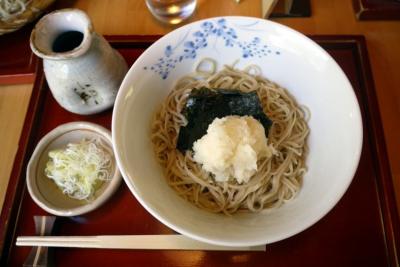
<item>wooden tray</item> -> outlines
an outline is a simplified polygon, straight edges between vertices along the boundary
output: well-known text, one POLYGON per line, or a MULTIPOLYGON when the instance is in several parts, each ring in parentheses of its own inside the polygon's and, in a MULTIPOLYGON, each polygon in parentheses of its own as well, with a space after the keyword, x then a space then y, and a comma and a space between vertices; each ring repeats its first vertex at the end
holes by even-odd
POLYGON ((400 20, 400 0, 353 0, 353 5, 356 15, 359 20, 400 20))
POLYGON ((29 41, 30 33, 33 27, 33 23, 25 26, 21 29, 15 32, 6 34, 0 36, 0 85, 5 84, 32 83, 35 79, 35 73, 38 59, 31 50, 29 41))
MULTIPOLYGON (((283 241, 267 245, 267 252, 234 252, 107 250, 85 249, 55 249, 56 266, 237 266, 397 266, 399 251, 399 221, 394 199, 394 195, 373 81, 369 65, 364 38, 359 36, 314 36, 313 38, 332 55, 341 66, 349 78, 356 92, 361 107, 364 127, 363 149, 359 168, 351 185, 344 196, 331 212, 313 226, 299 234, 283 241)), ((0 230, 1 266, 21 266, 30 252, 30 247, 18 247, 14 245, 16 236, 35 234, 33 216, 46 214, 31 199, 25 188, 25 174, 26 164, 38 140, 45 134, 60 124, 72 121, 84 120, 94 122, 110 128, 111 120, 111 110, 94 116, 81 116, 72 114, 62 109, 55 101, 49 91, 39 65, 36 80, 23 130, 4 205, 0 218, 0 230)), ((142 208, 124 183, 113 198, 101 208, 84 216, 62 219, 58 226, 58 234, 65 235, 150 234, 164 234, 173 233, 170 229, 160 223, 142 208)), ((109 38, 112 45, 119 50, 130 65, 158 36, 146 37, 115 37, 109 38)))

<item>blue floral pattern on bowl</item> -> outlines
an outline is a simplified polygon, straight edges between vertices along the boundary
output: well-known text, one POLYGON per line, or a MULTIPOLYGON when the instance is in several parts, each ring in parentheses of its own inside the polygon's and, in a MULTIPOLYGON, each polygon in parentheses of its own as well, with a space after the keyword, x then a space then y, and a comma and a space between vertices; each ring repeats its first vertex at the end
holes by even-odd
POLYGON ((198 51, 212 44, 216 50, 215 43, 219 40, 223 40, 223 43, 226 48, 235 47, 239 48, 241 51, 241 55, 243 59, 259 57, 260 58, 267 56, 270 54, 281 55, 280 51, 274 50, 266 44, 262 42, 262 40, 259 36, 255 36, 249 41, 240 41, 238 37, 236 28, 241 30, 254 31, 253 25, 254 27, 258 22, 253 23, 250 25, 230 25, 229 27, 226 19, 222 18, 223 19, 205 21, 200 25, 200 29, 191 34, 189 30, 186 34, 175 46, 167 45, 164 50, 164 55, 158 59, 158 61, 150 66, 143 67, 146 70, 150 70, 160 75, 162 79, 166 79, 172 70, 181 62, 188 59, 194 59, 198 56, 198 51))

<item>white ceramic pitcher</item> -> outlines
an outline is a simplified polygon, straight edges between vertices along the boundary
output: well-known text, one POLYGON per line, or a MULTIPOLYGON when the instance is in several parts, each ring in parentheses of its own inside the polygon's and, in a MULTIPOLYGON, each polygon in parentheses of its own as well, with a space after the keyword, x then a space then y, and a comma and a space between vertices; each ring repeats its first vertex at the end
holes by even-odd
POLYGON ((36 25, 31 34, 30 41, 31 48, 35 54, 43 59, 43 66, 47 82, 54 97, 61 106, 71 112, 84 115, 98 113, 112 106, 121 82, 127 71, 127 64, 119 53, 113 49, 103 37, 94 32, 92 24, 87 14, 78 9, 61 9, 53 12, 43 17, 36 25))

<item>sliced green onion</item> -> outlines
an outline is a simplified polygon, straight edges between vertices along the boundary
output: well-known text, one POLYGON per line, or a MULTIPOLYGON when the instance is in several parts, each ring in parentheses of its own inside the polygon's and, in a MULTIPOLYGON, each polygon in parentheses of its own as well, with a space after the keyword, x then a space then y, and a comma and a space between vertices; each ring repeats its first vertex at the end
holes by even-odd
POLYGON ((79 143, 76 144, 72 143, 68 144, 66 148, 50 151, 49 156, 50 160, 48 161, 45 169, 45 173, 47 177, 53 180, 63 193, 75 199, 84 200, 82 199, 90 200, 93 196, 98 186, 104 181, 110 180, 110 173, 113 166, 112 156, 112 152, 109 147, 105 145, 101 139, 95 138, 88 140, 84 139, 79 143))

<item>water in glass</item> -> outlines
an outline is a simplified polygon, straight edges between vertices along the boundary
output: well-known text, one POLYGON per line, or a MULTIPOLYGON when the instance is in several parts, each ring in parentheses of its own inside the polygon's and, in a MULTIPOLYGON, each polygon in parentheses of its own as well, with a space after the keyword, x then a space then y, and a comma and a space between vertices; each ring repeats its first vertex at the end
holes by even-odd
POLYGON ((178 24, 187 18, 192 15, 196 7, 196 0, 146 0, 147 6, 153 15, 158 19, 163 22, 171 24, 178 24))

